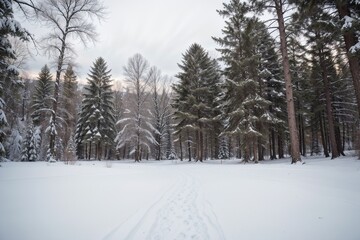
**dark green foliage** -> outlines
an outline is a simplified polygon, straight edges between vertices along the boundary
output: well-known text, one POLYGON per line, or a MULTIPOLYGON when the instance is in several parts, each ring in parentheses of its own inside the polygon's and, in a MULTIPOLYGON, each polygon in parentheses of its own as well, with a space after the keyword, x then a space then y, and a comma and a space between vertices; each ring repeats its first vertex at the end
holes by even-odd
POLYGON ((31 115, 35 126, 43 125, 49 121, 50 112, 51 112, 53 89, 53 85, 52 76, 49 69, 46 64, 41 70, 38 76, 37 81, 38 79, 32 98, 32 113, 31 115))
POLYGON ((4 129, 8 124, 5 112, 11 112, 15 109, 13 104, 9 104, 11 101, 16 102, 18 95, 17 95, 19 87, 21 83, 18 78, 19 73, 16 67, 10 64, 10 60, 16 59, 15 52, 11 45, 9 38, 12 37, 18 38, 26 42, 29 38, 28 32, 24 29, 21 26, 14 18, 13 8, 11 0, 2 0, 0 3, 0 22, 1 20, 0 29, 0 160, 5 153, 5 149, 3 145, 5 142, 6 134, 4 129))
POLYGON ((177 65, 180 67, 181 71, 177 76, 180 81, 172 87, 175 93, 175 95, 173 107, 176 109, 174 115, 177 122, 176 128, 176 132, 180 133, 185 130, 190 131, 196 135, 196 142, 197 160, 204 161, 204 130, 213 127, 219 121, 215 118, 219 112, 217 107, 218 103, 218 97, 220 93, 220 79, 219 68, 215 60, 213 60, 209 57, 207 52, 198 44, 192 44, 183 56, 182 63, 177 65))
POLYGON ((222 107, 224 112, 225 134, 236 136, 240 134, 241 142, 245 155, 245 161, 248 161, 252 155, 255 161, 263 158, 263 153, 262 149, 267 139, 268 130, 275 131, 276 124, 283 123, 280 117, 283 105, 283 91, 277 56, 274 49, 273 39, 271 38, 264 25, 258 19, 247 16, 249 9, 247 5, 238 1, 232 1, 228 4, 223 4, 224 9, 218 11, 220 15, 227 19, 222 38, 213 38, 220 46, 221 59, 225 64, 224 74, 226 78, 223 87, 225 91, 223 98, 224 103, 222 107))
POLYGON ((32 124, 28 127, 28 128, 25 140, 23 143, 23 150, 22 154, 21 161, 37 161, 38 159, 38 152, 37 145, 38 139, 36 138, 40 137, 37 135, 35 130, 32 124))
POLYGON ((110 72, 107 68, 106 62, 100 56, 95 62, 88 75, 88 84, 85 88, 84 98, 82 103, 82 107, 76 130, 76 140, 78 147, 81 147, 88 143, 90 145, 95 143, 95 153, 97 158, 101 159, 101 148, 104 155, 106 150, 109 150, 113 145, 115 130, 115 124, 113 100, 113 93, 111 89, 111 81, 112 83, 110 72))

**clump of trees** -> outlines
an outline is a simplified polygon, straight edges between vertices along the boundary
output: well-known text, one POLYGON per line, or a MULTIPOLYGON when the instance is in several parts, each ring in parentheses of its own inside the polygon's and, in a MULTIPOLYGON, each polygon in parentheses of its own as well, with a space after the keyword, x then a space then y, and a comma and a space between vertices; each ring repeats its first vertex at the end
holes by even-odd
POLYGON ((0 157, 18 161, 63 160, 70 162, 80 159, 133 159, 138 162, 144 159, 175 159, 201 162, 210 159, 242 158, 244 162, 254 162, 291 156, 291 163, 300 162, 302 156, 320 154, 333 159, 344 155, 346 150, 359 149, 360 139, 360 75, 359 56, 360 46, 358 28, 360 21, 358 1, 251 0, 247 1, 231 0, 218 10, 219 16, 225 19, 221 36, 212 36, 218 47, 219 59, 213 59, 200 44, 194 43, 183 53, 175 79, 164 75, 140 54, 132 56, 123 68, 125 78, 122 86, 113 77, 106 61, 101 57, 96 59, 89 71, 86 86, 82 89, 78 88, 74 50, 71 43, 76 38, 85 45, 96 40, 97 32, 89 19, 94 18, 101 20, 104 16, 105 8, 98 0, 44 0, 36 2, 0 0, 1 17, 0 38, 0 157), (42 40, 41 48, 54 60, 55 69, 54 76, 47 64, 40 70, 36 81, 20 79, 19 69, 26 58, 16 52, 23 48, 13 46, 31 40, 31 36, 14 18, 13 6, 19 6, 22 13, 45 23, 54 30, 42 40), (265 12, 271 13, 266 21, 258 17, 265 12))

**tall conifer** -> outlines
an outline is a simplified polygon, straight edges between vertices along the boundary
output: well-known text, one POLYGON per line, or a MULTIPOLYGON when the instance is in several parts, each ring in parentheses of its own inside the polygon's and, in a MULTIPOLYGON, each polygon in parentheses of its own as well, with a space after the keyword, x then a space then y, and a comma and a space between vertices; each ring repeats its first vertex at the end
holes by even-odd
POLYGON ((115 124, 113 100, 113 93, 111 89, 111 81, 112 83, 110 72, 104 59, 100 57, 95 60, 95 61, 88 75, 88 83, 85 90, 80 117, 77 124, 76 135, 76 141, 79 148, 87 147, 87 156, 89 160, 92 155, 92 147, 95 148, 94 157, 100 160, 103 156, 108 157, 113 145, 115 133, 115 124))

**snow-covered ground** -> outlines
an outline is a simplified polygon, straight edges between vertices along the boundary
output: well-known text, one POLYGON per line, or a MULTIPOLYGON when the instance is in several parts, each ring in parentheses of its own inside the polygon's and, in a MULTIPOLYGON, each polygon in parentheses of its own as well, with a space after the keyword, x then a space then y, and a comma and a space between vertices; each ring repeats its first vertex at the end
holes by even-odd
POLYGON ((74 165, 65 165, 59 162, 52 164, 42 162, 28 163, 5 162, 0 168, 0 240, 51 240, 132 239, 136 240, 149 239, 159 240, 184 239, 212 239, 245 240, 266 239, 289 240, 304 239, 329 240, 333 239, 360 240, 360 161, 353 157, 347 157, 334 160, 319 158, 308 158, 305 165, 289 165, 290 160, 265 161, 259 164, 240 164, 236 161, 225 161, 223 165, 218 161, 208 161, 204 163, 191 163, 175 161, 144 161, 140 163, 129 161, 121 161, 108 164, 104 162, 78 162, 74 165))

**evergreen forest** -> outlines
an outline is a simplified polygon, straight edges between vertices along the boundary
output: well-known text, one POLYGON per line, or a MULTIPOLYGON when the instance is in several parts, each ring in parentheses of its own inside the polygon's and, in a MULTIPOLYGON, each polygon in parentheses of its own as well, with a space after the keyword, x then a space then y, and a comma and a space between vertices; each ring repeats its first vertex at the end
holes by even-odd
POLYGON ((100 0, 0 0, 0 161, 56 161, 73 162, 77 160, 113 160, 132 159, 136 161, 176 159, 183 161, 209 161, 213 159, 239 158, 245 163, 291 157, 291 163, 301 162, 304 156, 317 155, 336 159, 346 155, 349 150, 355 150, 360 155, 360 0, 230 0, 223 3, 221 9, 214 9, 223 22, 220 36, 207 36, 218 45, 216 49, 219 57, 215 58, 200 44, 195 42, 183 51, 176 76, 168 76, 139 53, 129 56, 127 63, 120 67, 101 56, 91 60, 92 64, 87 73, 86 81, 80 83, 77 69, 74 39, 85 46, 96 40, 97 32, 93 21, 106 18, 106 8, 100 0), (49 62, 40 69, 35 77, 23 74, 22 68, 26 60, 24 46, 38 42, 34 35, 22 26, 19 15, 29 21, 47 26, 48 33, 41 43, 40 51, 49 56, 49 62), (113 68, 123 68, 122 88, 116 86, 112 73, 113 68))

